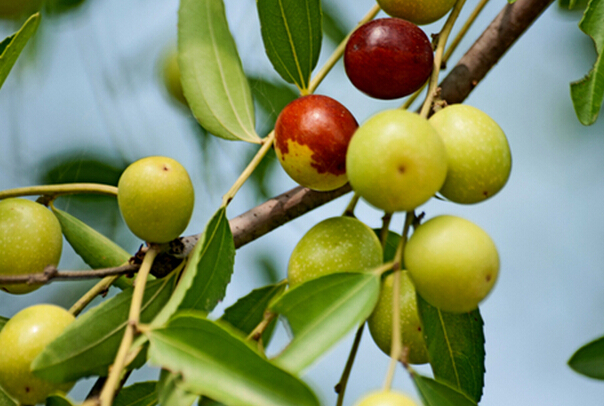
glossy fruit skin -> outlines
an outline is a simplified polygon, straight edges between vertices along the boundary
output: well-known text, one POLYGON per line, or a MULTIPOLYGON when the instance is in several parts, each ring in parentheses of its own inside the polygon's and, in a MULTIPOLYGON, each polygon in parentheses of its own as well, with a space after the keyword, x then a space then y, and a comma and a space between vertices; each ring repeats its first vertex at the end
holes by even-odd
POLYGON ((275 151, 282 166, 291 178, 301 185, 317 191, 327 191, 336 189, 347 183, 345 163, 347 147, 354 132, 358 127, 358 123, 352 114, 339 102, 329 97, 320 95, 309 95, 297 99, 286 106, 278 116, 275 127, 275 151))
MULTIPOLYGON (((23 198, 10 198, 0 201, 0 275, 19 275, 42 272, 46 266, 51 265, 57 266, 61 256, 63 239, 60 224, 51 211, 41 204, 23 198)), ((0 288, 10 293, 21 294, 30 292, 42 286, 24 284, 1 285, 0 288)))
POLYGON ((296 245, 291 255, 288 266, 288 282, 291 287, 312 279, 329 274, 339 272, 367 270, 379 266, 382 262, 382 250, 380 242, 373 230, 356 218, 340 216, 326 219, 311 228, 296 245))
POLYGON ((172 158, 157 156, 153 156, 138 160, 127 167, 121 176, 118 185, 118 204, 122 215, 130 230, 138 237, 148 242, 155 243, 166 243, 180 236, 187 226, 191 217, 194 205, 194 192, 192 183, 187 172, 183 166, 172 158))
POLYGON ((355 406, 417 406, 417 403, 407 396, 401 393, 392 391, 376 391, 369 394, 362 398, 359 402, 355 403, 355 406))
POLYGON ((62 308, 54 305, 43 304, 29 307, 22 310, 12 317, 0 332, 0 386, 15 399, 25 405, 31 405, 42 403, 49 394, 57 390, 65 392, 73 388, 73 383, 57 384, 46 381, 36 377, 30 370, 30 365, 39 353, 52 341, 75 319, 73 315, 62 308))
POLYGON ((437 132, 425 119, 414 113, 399 109, 383 111, 373 116, 359 127, 352 139, 349 146, 346 163, 349 181, 353 189, 371 205, 387 212, 395 212, 412 210, 429 200, 443 185, 447 171, 447 158, 444 144, 437 132))
MULTIPOLYGON (((407 271, 401 271, 400 280, 400 316, 401 342, 407 353, 407 361, 412 364, 423 364, 429 362, 427 349, 423 334, 423 328, 418 313, 415 288, 409 276, 407 271)), ((392 339, 392 307, 394 280, 394 273, 385 277, 382 283, 378 302, 368 320, 369 331, 375 343, 386 355, 390 356, 392 339)))
POLYGON ((471 222, 459 217, 447 215, 441 215, 429 220, 418 227, 407 242, 404 253, 406 266, 418 292, 427 302, 443 311, 458 313, 469 312, 476 309, 478 305, 489 293, 497 280, 500 264, 498 252, 492 239, 483 229, 471 222))
POLYGON ((16 18, 31 14, 39 10, 42 4, 42 0, 0 0, 0 18, 7 18, 11 19, 16 18))
POLYGON ((437 21, 450 11, 455 4, 455 0, 424 0, 420 1, 416 0, 376 0, 383 11, 392 16, 406 20, 419 25, 428 24, 437 21))
POLYGON ((444 142, 447 150, 448 160, 448 174, 440 194, 451 201, 464 204, 471 204, 483 201, 498 193, 505 185, 510 175, 512 163, 511 153, 507 139, 503 131, 498 124, 485 113, 475 107, 459 104, 455 104, 444 108, 433 115, 429 120, 430 124, 437 130, 444 142))
POLYGON ((414 24, 397 18, 384 18, 373 20, 363 25, 353 32, 348 41, 344 53, 344 64, 347 76, 355 87, 369 96, 380 99, 394 99, 404 97, 418 90, 428 79, 433 69, 433 50, 430 41, 424 32, 414 24))

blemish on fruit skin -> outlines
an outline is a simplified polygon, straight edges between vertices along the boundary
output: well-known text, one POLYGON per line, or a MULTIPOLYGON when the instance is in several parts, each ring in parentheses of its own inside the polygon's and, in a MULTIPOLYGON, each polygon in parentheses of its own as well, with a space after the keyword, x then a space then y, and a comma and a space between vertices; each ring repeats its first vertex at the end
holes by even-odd
POLYGON ((398 172, 402 174, 406 172, 406 167, 404 165, 400 165, 398 168, 398 172))
POLYGON ((490 282, 492 278, 493 277, 489 274, 487 275, 486 276, 486 282, 490 282))

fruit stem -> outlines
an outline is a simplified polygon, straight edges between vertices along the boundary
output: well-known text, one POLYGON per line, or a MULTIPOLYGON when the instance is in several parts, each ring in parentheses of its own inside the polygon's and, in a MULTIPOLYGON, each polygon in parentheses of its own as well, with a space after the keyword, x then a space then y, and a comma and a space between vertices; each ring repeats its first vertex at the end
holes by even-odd
POLYGON ((485 7, 489 0, 481 0, 476 6, 470 15, 467 19, 462 27, 451 42, 444 55, 442 60, 442 64, 446 64, 449 59, 469 29, 473 24, 484 7, 485 7))
POLYGON ((440 69, 442 64, 444 49, 449 35, 455 22, 457 19, 462 8, 465 3, 465 0, 457 0, 453 9, 437 38, 437 45, 434 58, 434 67, 429 81, 429 85, 426 97, 420 112, 420 116, 427 118, 430 112, 437 88, 440 69))
POLYGON ((272 146, 275 138, 275 133, 273 129, 266 138, 262 139, 262 143, 261 147, 233 185, 223 197, 222 203, 221 207, 226 207, 232 200, 238 191, 260 163, 261 161, 272 146))
POLYGON ((113 196, 117 196, 117 187, 105 184, 87 183, 70 183, 68 184, 44 185, 33 186, 11 189, 0 191, 0 200, 5 198, 25 196, 38 195, 56 196, 70 194, 97 194, 113 196))
POLYGON ((382 218, 382 227, 380 231, 380 241, 383 248, 385 248, 385 247, 387 240, 389 228, 391 221, 393 213, 391 213, 385 212, 383 217, 382 218))
POLYGON ((352 197, 343 214, 343 216, 354 217, 355 217, 354 212, 356 206, 361 196, 356 193, 354 193, 352 197))
POLYGON ((397 250, 395 256, 393 269, 394 273, 392 305, 392 328, 391 351, 390 355, 391 359, 382 390, 387 391, 391 388, 396 366, 401 356, 402 348, 402 339, 400 325, 400 283, 401 271, 403 263, 403 256, 409 230, 416 214, 412 211, 408 211, 405 218, 405 222, 397 250))
POLYGON ((335 388, 336 393, 338 394, 336 406, 342 406, 343 404, 344 397, 347 384, 352 368, 357 353, 364 329, 365 323, 362 323, 359 327, 356 333, 349 355, 340 379, 338 383, 335 388))
POLYGON ((342 56, 345 50, 346 45, 351 34, 359 27, 374 18, 380 10, 380 6, 376 4, 369 11, 359 22, 355 28, 347 35, 337 47, 329 58, 313 78, 310 82, 307 90, 307 94, 312 94, 342 56))
POLYGON ((107 291, 114 281, 120 277, 120 275, 114 275, 112 276, 108 276, 102 279, 83 295, 68 311, 75 316, 76 316, 97 296, 102 293, 107 291))
POLYGON ((155 258, 160 250, 159 246, 151 245, 149 249, 146 253, 138 273, 136 277, 128 319, 124 335, 113 364, 110 368, 108 376, 99 398, 100 402, 100 406, 111 406, 123 371, 128 353, 133 342, 137 324, 139 323, 141 310, 146 282, 155 258))

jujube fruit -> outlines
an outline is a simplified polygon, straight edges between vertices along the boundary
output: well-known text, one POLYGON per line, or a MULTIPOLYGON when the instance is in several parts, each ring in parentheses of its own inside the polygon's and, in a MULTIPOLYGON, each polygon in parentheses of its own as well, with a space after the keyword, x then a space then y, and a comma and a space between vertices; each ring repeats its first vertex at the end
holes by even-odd
POLYGON ((42 350, 59 335, 75 318, 71 313, 58 306, 44 304, 31 306, 20 311, 9 320, 0 332, 0 386, 11 396, 22 404, 31 405, 42 403, 49 394, 55 391, 69 391, 74 383, 66 383, 60 384, 52 383, 34 376, 30 369, 31 363, 42 350))
POLYGON ((346 164, 349 181, 354 191, 376 208, 389 212, 407 211, 414 209, 429 200, 443 185, 447 171, 447 158, 444 144, 437 132, 426 120, 415 113, 397 109, 380 112, 361 125, 351 140, 347 154, 346 164))
POLYGON ((275 150, 278 158, 287 174, 295 181, 301 185, 315 190, 324 191, 337 189, 347 183, 346 169, 345 164, 347 147, 352 136, 358 125, 353 115, 339 102, 329 97, 320 95, 309 95, 297 99, 287 105, 280 113, 275 124, 275 150))
POLYGON ((153 156, 138 160, 127 167, 121 176, 118 183, 118 204, 122 215, 127 225, 136 236, 148 242, 155 243, 166 243, 180 236, 187 226, 191 217, 194 205, 194 192, 192 183, 186 170, 179 162, 167 157, 153 156))
MULTIPOLYGON (((401 344, 406 350, 407 361, 412 364, 423 364, 428 362, 428 352, 424 338, 422 325, 418 313, 415 288, 409 276, 407 271, 401 271, 399 301, 400 317, 399 322, 401 334, 401 344)), ((378 302, 367 321, 370 333, 375 343, 386 355, 390 355, 392 340, 392 326, 394 273, 386 276, 382 282, 378 302)))
POLYGON ((433 50, 430 41, 424 32, 414 24, 397 18, 383 18, 370 21, 357 29, 352 33, 346 45, 344 53, 344 64, 347 76, 355 87, 372 97, 380 99, 392 99, 404 97, 418 90, 428 80, 433 68, 433 50))
POLYGON ((382 10, 393 17, 404 19, 419 25, 431 23, 440 19, 454 6, 456 0, 376 0, 382 10))
POLYGON ((480 202, 493 196, 503 188, 509 178, 512 162, 510 149, 506 136, 498 124, 485 113, 475 107, 459 104, 455 104, 444 108, 433 115, 429 120, 430 124, 437 130, 445 144, 448 157, 448 168, 447 177, 443 186, 440 191, 441 195, 456 203, 470 204, 480 202))
MULTIPOLYGON (((61 257, 63 238, 60 224, 51 211, 41 204, 23 198, 10 198, 0 201, 0 275, 19 275, 43 272, 45 267, 49 265, 57 266, 61 257)), ((23 283, 1 285, 0 287, 7 292, 19 294, 31 292, 41 286, 23 283)))
POLYGON ((475 310, 492 289, 497 279, 500 265, 498 252, 492 239, 482 228, 463 218, 447 215, 442 215, 433 218, 417 227, 409 239, 404 250, 405 265, 419 294, 430 304, 444 311, 460 313, 475 310))
POLYGON ((355 406, 417 406, 417 403, 407 396, 401 393, 393 391, 376 391, 369 394, 362 398, 359 402, 355 403, 355 406))
POLYGON ((296 245, 291 255, 288 266, 288 281, 290 286, 294 286, 303 282, 329 274, 339 272, 367 270, 379 266, 382 262, 382 250, 380 242, 373 230, 359 220, 354 218, 341 216, 324 220, 311 228, 296 245))

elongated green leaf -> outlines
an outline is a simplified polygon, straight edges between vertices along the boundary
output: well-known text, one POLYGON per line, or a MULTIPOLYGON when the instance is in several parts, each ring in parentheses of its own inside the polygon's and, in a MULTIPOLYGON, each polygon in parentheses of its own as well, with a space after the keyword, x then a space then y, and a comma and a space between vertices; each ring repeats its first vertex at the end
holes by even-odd
POLYGON ((178 310, 194 309, 207 312, 211 311, 224 296, 233 271, 235 251, 234 241, 226 215, 226 208, 220 208, 209 221, 204 232, 200 237, 190 257, 178 284, 170 300, 161 312, 153 322, 154 327, 164 323, 178 310))
POLYGON ((190 392, 205 395, 222 403, 246 406, 319 406, 318 401, 310 389, 302 382, 292 375, 274 366, 234 334, 218 324, 206 319, 197 311, 178 312, 165 327, 152 330, 147 333, 150 343, 148 354, 151 362, 181 375, 181 387, 190 392))
MULTIPOLYGON (((133 288, 128 288, 79 317, 56 339, 43 350, 32 363, 32 369, 37 376, 53 382, 68 382, 92 375, 106 375, 108 367, 112 364, 126 327, 132 296, 133 288)), ((165 278, 147 282, 142 307, 141 322, 146 323, 150 322, 167 301, 170 296, 175 278, 171 276, 165 278)), ((141 366, 136 364, 131 367, 141 366)))
POLYGON ((70 399, 63 395, 57 394, 53 394, 55 395, 51 395, 46 398, 46 406, 74 406, 73 402, 70 399))
POLYGON ((424 406, 475 406, 478 404, 467 397, 462 393, 444 384, 427 377, 414 373, 412 376, 416 387, 423 401, 424 406))
MULTIPOLYGON (((285 288, 285 283, 269 285, 254 290, 244 297, 240 298, 235 304, 226 309, 220 320, 228 323, 240 331, 247 336, 251 333, 258 324, 263 320, 265 311, 266 311, 271 300, 283 292, 285 288)), ((262 338, 265 346, 269 343, 275 320, 269 326, 265 331, 262 338)))
POLYGON ((0 43, 0 88, 6 79, 15 63, 28 41, 36 32, 41 18, 39 13, 36 13, 29 18, 23 25, 18 32, 7 38, 0 43))
POLYGON ((0 406, 18 406, 18 403, 15 401, 5 393, 3 389, 0 386, 0 406))
POLYGON ((113 403, 113 406, 153 406, 158 404, 156 389, 157 382, 153 381, 149 381, 145 382, 139 382, 127 387, 122 388, 116 397, 113 403))
POLYGON ((260 139, 255 131, 254 108, 250 89, 233 39, 229 29, 222 0, 182 0, 180 4, 178 31, 178 58, 184 94, 194 115, 202 126, 212 134, 230 140, 240 140, 257 143, 260 139))
POLYGON ((431 365, 435 378, 440 381, 444 382, 462 392, 478 403, 482 395, 482 390, 484 386, 485 360, 483 321, 478 309, 471 312, 459 314, 443 312, 429 304, 418 295, 418 311, 422 320, 431 365))
POLYGON ((157 386, 157 396, 161 405, 180 406, 191 406, 200 396, 187 391, 182 388, 182 380, 179 374, 173 373, 166 370, 161 370, 160 379, 157 386))
POLYGON ((130 259, 131 255, 126 251, 109 239, 70 214, 58 209, 53 206, 52 208, 53 212, 61 224, 62 231, 65 237, 75 251, 90 267, 94 269, 119 266, 125 263, 130 259))
POLYGON ((593 39, 596 48, 597 58, 592 70, 582 79, 576 82, 571 83, 571 95, 576 114, 580 122, 584 125, 590 125, 595 122, 601 109, 604 96, 604 26, 604 0, 591 0, 588 5, 579 26, 582 31, 593 39))
POLYGON ((295 287, 287 292, 271 305, 271 310, 286 317, 294 335, 293 339, 289 344, 273 361, 281 367, 293 373, 297 374, 326 352, 326 350, 341 339, 356 326, 365 321, 377 303, 380 285, 380 277, 372 273, 348 272, 327 275, 304 283, 295 287))
POLYGON ((285 81, 296 84, 302 91, 308 88, 312 71, 316 65, 319 56, 322 38, 322 14, 320 0, 258 0, 257 4, 261 27, 261 31, 266 53, 275 69, 285 81))
POLYGON ((604 380, 604 336, 585 345, 575 352, 568 362, 570 367, 577 372, 592 378, 604 380))

